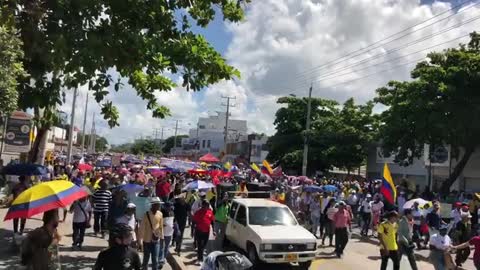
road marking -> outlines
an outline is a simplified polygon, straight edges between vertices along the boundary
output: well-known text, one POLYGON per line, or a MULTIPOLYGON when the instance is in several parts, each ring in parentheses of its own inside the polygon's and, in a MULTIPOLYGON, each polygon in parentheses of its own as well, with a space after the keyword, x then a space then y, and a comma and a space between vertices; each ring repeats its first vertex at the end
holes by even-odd
POLYGON ((326 262, 326 260, 324 259, 317 259, 313 261, 310 268, 310 269, 314 270, 319 268, 318 267, 322 264, 326 262))

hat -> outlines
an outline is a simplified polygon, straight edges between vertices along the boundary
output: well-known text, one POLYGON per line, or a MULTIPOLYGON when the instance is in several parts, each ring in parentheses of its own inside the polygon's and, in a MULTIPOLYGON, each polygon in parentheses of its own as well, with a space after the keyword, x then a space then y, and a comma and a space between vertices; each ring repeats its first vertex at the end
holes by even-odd
POLYGON ((371 198, 373 196, 371 194, 367 194, 366 197, 367 198, 371 198))
POLYGON ((339 201, 338 204, 340 206, 345 206, 346 205, 344 201, 339 201))
POLYGON ((388 218, 393 217, 398 217, 399 215, 397 211, 393 210, 389 212, 388 212, 387 216, 388 218))
POLYGON ((133 203, 128 203, 127 206, 127 208, 136 208, 136 205, 133 203))
POLYGON ((151 203, 149 204, 161 204, 161 201, 159 197, 154 197, 150 198, 149 202, 151 203))
POLYGON ((203 192, 199 192, 199 196, 206 196, 206 192, 202 191, 203 192))
POLYGON ((456 207, 460 207, 462 204, 459 202, 455 202, 454 205, 456 207))

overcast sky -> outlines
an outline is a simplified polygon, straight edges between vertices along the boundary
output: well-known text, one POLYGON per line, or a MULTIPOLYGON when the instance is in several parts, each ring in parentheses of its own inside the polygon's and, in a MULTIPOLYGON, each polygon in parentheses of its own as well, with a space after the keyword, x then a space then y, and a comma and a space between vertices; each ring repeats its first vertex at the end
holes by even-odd
MULTIPOLYGON (((151 136, 154 128, 164 127, 164 137, 171 136, 175 125, 174 119, 179 119, 179 134, 185 134, 190 127, 195 127, 198 117, 225 110, 221 105, 221 95, 236 96, 235 107, 231 109, 234 118, 248 120, 249 131, 275 133, 273 122, 277 108, 276 98, 293 93, 299 96, 307 95, 309 86, 313 84, 313 96, 335 99, 341 102, 352 96, 360 103, 374 98, 376 89, 390 80, 407 80, 415 61, 423 58, 428 51, 439 50, 468 41, 467 37, 459 38, 480 27, 480 6, 469 3, 391 38, 344 58, 340 57, 368 46, 373 43, 448 10, 465 1, 375 0, 253 0, 246 9, 246 20, 241 23, 224 23, 219 17, 206 29, 195 29, 207 38, 216 49, 222 53, 229 63, 241 71, 243 77, 239 80, 218 83, 199 93, 191 93, 182 88, 157 94, 159 103, 168 106, 174 115, 168 119, 162 120, 152 118, 150 112, 145 110, 145 103, 136 96, 134 90, 128 87, 109 96, 120 109, 120 126, 110 130, 103 119, 96 117, 97 133, 105 137, 113 144, 129 142, 140 136, 151 136)), ((82 87, 78 98, 76 126, 82 128, 86 88, 82 87)), ((99 107, 91 101, 86 130, 90 130, 92 114, 99 113, 99 107)), ((66 103, 61 109, 70 113, 72 96, 68 94, 66 103)))

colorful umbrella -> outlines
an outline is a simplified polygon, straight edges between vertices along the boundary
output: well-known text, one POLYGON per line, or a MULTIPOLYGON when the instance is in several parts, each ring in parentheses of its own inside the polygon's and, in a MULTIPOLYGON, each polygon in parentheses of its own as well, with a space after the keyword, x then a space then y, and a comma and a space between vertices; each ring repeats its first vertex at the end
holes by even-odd
POLYGON ((322 192, 323 190, 320 186, 312 185, 308 185, 303 188, 303 191, 308 192, 322 192))
POLYGON ((220 161, 219 159, 210 153, 207 153, 207 154, 199 158, 199 161, 205 162, 216 163, 220 161))
POLYGON ((324 187, 323 185, 323 190, 326 192, 335 192, 339 189, 335 186, 333 185, 325 185, 324 187))
POLYGON ((122 190, 129 194, 136 193, 144 190, 144 187, 142 185, 134 184, 126 184, 116 187, 120 190, 122 190))
POLYGON ((45 175, 47 174, 47 170, 44 166, 36 164, 30 164, 20 163, 18 164, 10 164, 4 167, 2 171, 3 174, 8 175, 16 175, 20 176, 22 175, 26 176, 39 175, 45 175))
POLYGON ((78 166, 78 170, 83 171, 91 171, 93 170, 93 166, 90 165, 86 163, 82 163, 84 164, 79 164, 78 166))
POLYGON ((194 190, 198 190, 214 188, 216 186, 212 183, 211 183, 199 180, 195 180, 197 181, 193 181, 187 184, 182 190, 187 191, 194 190))
POLYGON ((59 208, 65 208, 70 204, 79 199, 88 196, 87 192, 83 189, 75 185, 71 182, 63 180, 44 182, 36 185, 22 192, 13 202, 6 215, 4 220, 7 220, 17 218, 27 218, 46 211, 59 208))

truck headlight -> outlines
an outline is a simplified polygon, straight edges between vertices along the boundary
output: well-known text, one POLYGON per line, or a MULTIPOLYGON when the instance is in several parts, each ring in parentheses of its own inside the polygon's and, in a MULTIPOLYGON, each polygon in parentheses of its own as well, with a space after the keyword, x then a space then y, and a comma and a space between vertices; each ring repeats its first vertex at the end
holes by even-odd
POLYGON ((272 244, 262 244, 261 246, 261 250, 266 251, 272 250, 273 248, 272 244))
POLYGON ((307 247, 308 250, 316 250, 316 243, 308 243, 306 247, 307 247))

